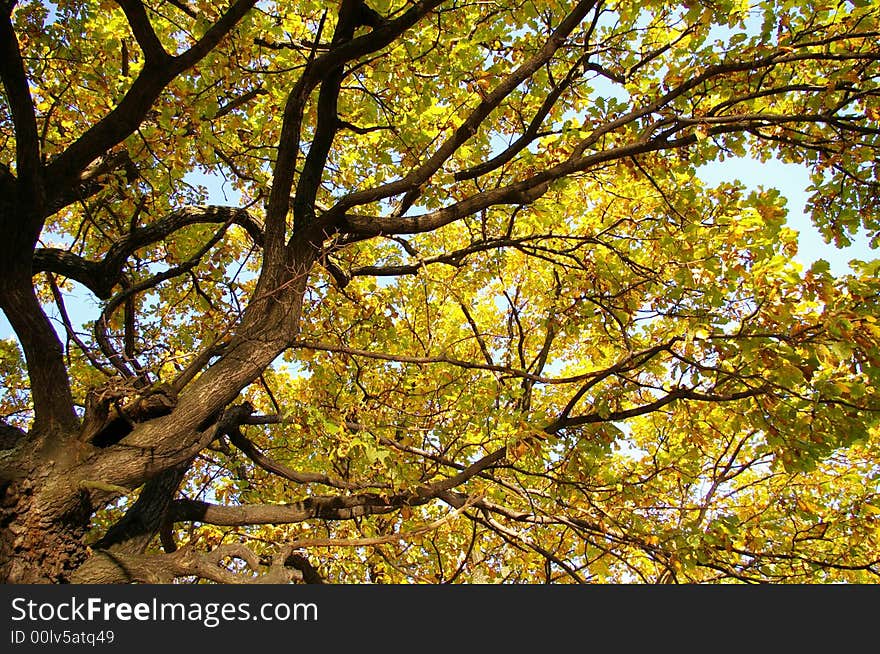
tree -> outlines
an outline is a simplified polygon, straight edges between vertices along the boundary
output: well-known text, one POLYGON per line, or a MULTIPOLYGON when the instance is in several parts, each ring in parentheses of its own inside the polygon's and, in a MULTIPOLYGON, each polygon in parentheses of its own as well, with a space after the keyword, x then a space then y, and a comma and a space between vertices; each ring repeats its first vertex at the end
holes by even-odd
POLYGON ((774 158, 810 169, 812 217, 826 239, 844 245, 861 230, 880 234, 880 7, 866 0, 703 0, 696 2, 385 0, 321 2, 62 0, 0 3, 0 232, 0 304, 17 338, 2 341, 1 578, 15 582, 336 581, 876 582, 880 571, 880 348, 878 262, 852 262, 852 274, 833 276, 826 262, 800 267, 784 199, 772 186, 750 193, 735 179, 713 188, 700 182, 696 168, 733 157, 774 158), (209 204, 201 173, 223 179, 227 205, 209 204), (81 325, 72 303, 85 294, 98 306, 93 320, 81 325))

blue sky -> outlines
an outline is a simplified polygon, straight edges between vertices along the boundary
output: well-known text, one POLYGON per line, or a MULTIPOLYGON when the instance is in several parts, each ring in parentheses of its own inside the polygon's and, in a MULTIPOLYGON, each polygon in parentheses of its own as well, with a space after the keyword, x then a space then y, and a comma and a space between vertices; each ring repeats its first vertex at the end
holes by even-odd
POLYGON ((808 169, 798 164, 789 164, 774 160, 763 162, 746 158, 732 158, 723 162, 704 165, 698 171, 699 177, 711 187, 725 181, 740 180, 750 191, 761 187, 778 189, 787 199, 788 225, 799 233, 797 261, 807 268, 816 260, 823 259, 829 262, 831 271, 834 275, 842 275, 851 272, 849 262, 853 259, 869 260, 880 257, 880 252, 870 249, 868 235, 861 233, 853 238, 853 245, 845 248, 839 248, 825 242, 813 224, 805 209, 809 195, 806 190, 810 184, 808 169))

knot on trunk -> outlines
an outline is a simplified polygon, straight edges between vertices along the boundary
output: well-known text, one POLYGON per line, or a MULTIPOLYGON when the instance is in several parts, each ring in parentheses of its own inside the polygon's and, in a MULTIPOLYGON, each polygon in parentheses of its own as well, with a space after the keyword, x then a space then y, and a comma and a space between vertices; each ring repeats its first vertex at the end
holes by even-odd
POLYGON ((89 392, 86 401, 86 412, 80 432, 80 440, 102 448, 116 444, 131 432, 136 424, 169 414, 177 404, 177 393, 170 385, 162 383, 146 388, 137 388, 130 382, 123 380, 113 380, 103 386, 89 392))

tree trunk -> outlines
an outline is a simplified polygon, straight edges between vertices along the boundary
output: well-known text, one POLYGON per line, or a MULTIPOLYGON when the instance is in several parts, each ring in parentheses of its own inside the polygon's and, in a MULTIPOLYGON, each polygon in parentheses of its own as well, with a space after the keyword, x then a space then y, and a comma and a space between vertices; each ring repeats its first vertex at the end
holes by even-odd
POLYGON ((38 466, 28 466, 29 473, 13 479, 4 480, 0 486, 0 581, 7 583, 61 583, 66 581, 71 571, 87 559, 87 549, 82 539, 88 527, 91 511, 87 493, 71 486, 63 474, 59 475, 52 463, 44 461, 38 466))
MULTIPOLYGON (((63 417, 50 421, 35 420, 30 433, 19 438, 3 438, 4 449, 0 449, 0 581, 7 583, 38 583, 95 582, 109 579, 105 564, 117 553, 137 561, 162 524, 162 519, 190 458, 214 439, 213 420, 296 338, 308 273, 315 259, 315 247, 309 245, 290 258, 284 274, 261 287, 274 289, 252 303, 223 357, 186 386, 171 413, 140 423, 117 444, 102 448, 80 440, 78 419, 63 417), (144 484, 143 501, 135 504, 127 515, 94 546, 102 549, 100 556, 91 556, 84 540, 93 513, 125 489, 133 491, 144 484)), ((183 569, 190 564, 183 553, 167 559, 183 569)), ((146 566, 142 581, 154 579, 146 566)), ((62 390, 70 391, 64 375, 62 390)), ((30 366, 32 386, 37 383, 30 366)), ((46 317, 38 303, 39 315, 46 317)))

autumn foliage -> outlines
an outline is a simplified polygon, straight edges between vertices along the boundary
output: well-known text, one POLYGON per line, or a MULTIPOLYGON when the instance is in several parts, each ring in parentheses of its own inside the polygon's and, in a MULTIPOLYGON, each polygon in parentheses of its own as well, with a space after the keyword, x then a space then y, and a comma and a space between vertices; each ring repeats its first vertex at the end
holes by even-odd
POLYGON ((827 262, 801 266, 785 200, 771 180, 754 192, 733 178, 715 187, 700 181, 698 167, 744 157, 798 164, 811 174, 809 209, 817 231, 836 245, 880 233, 880 6, 866 0, 581 1, 531 0, 152 1, 0 1, 0 304, 15 336, 0 342, 0 578, 21 582, 546 582, 877 582, 880 574, 880 262, 853 261, 847 275, 833 275, 827 262))

